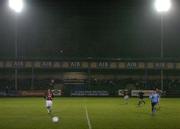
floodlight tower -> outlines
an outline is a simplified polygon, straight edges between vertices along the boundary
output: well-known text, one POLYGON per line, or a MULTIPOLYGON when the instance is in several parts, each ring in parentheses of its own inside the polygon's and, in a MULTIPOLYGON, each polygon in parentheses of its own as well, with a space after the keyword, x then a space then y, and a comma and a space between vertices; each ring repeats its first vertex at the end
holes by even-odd
MULTIPOLYGON (((17 62, 18 56, 18 26, 17 25, 18 21, 16 20, 18 20, 17 15, 22 12, 23 8, 23 0, 9 0, 9 8, 15 12, 15 59, 17 62)), ((18 87, 18 76, 17 78, 18 74, 18 70, 16 65, 15 68, 15 88, 17 91, 18 87)))
MULTIPOLYGON (((161 44, 161 51, 160 49, 161 53, 160 56, 162 60, 164 57, 164 14, 168 12, 170 10, 171 6, 171 0, 155 0, 155 8, 158 13, 160 13, 161 23, 161 33, 160 31, 161 35, 161 42, 160 40, 161 44)), ((161 65, 161 89, 163 92, 164 87, 163 89, 164 86, 163 81, 164 78, 163 77, 163 68, 161 65)))

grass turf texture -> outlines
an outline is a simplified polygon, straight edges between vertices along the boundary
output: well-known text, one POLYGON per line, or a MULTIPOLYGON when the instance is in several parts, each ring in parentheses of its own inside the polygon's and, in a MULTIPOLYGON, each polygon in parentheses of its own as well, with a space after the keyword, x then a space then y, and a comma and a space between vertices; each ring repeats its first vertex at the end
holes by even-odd
POLYGON ((53 123, 51 120, 51 116, 47 114, 47 112, 44 106, 45 102, 43 98, 0 98, 0 129, 89 129, 87 120, 86 115, 86 111, 85 107, 87 107, 88 115, 93 129, 180 129, 180 99, 161 99, 161 109, 157 112, 155 116, 150 116, 151 110, 150 103, 147 98, 145 106, 137 107, 137 98, 130 99, 129 104, 124 104, 123 98, 55 98, 53 106, 53 116, 59 116, 60 120, 59 123, 53 123))

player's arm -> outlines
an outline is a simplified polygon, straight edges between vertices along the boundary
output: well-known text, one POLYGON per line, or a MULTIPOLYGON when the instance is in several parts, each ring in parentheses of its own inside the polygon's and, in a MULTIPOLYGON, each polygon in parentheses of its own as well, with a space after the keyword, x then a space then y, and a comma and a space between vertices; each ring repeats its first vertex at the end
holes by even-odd
POLYGON ((54 98, 54 94, 51 90, 51 97, 54 98))
POLYGON ((157 97, 158 99, 158 103, 160 99, 160 97, 159 93, 157 97))
POLYGON ((150 94, 149 99, 152 99, 152 95, 151 96, 150 94))

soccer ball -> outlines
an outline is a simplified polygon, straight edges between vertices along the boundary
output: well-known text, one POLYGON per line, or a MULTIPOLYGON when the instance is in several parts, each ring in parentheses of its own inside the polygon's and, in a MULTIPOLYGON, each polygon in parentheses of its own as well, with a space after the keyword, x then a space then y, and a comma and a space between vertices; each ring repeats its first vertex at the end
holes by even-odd
POLYGON ((59 121, 59 117, 55 116, 53 117, 52 118, 52 122, 57 123, 59 121))

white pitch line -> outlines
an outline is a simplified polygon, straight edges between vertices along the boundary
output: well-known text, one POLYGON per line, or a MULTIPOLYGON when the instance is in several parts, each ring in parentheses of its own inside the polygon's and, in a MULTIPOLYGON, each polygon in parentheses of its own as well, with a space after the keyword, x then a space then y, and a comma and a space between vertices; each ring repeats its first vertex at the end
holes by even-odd
POLYGON ((91 123, 89 117, 88 111, 86 105, 85 107, 86 117, 89 129, 92 129, 91 123))

